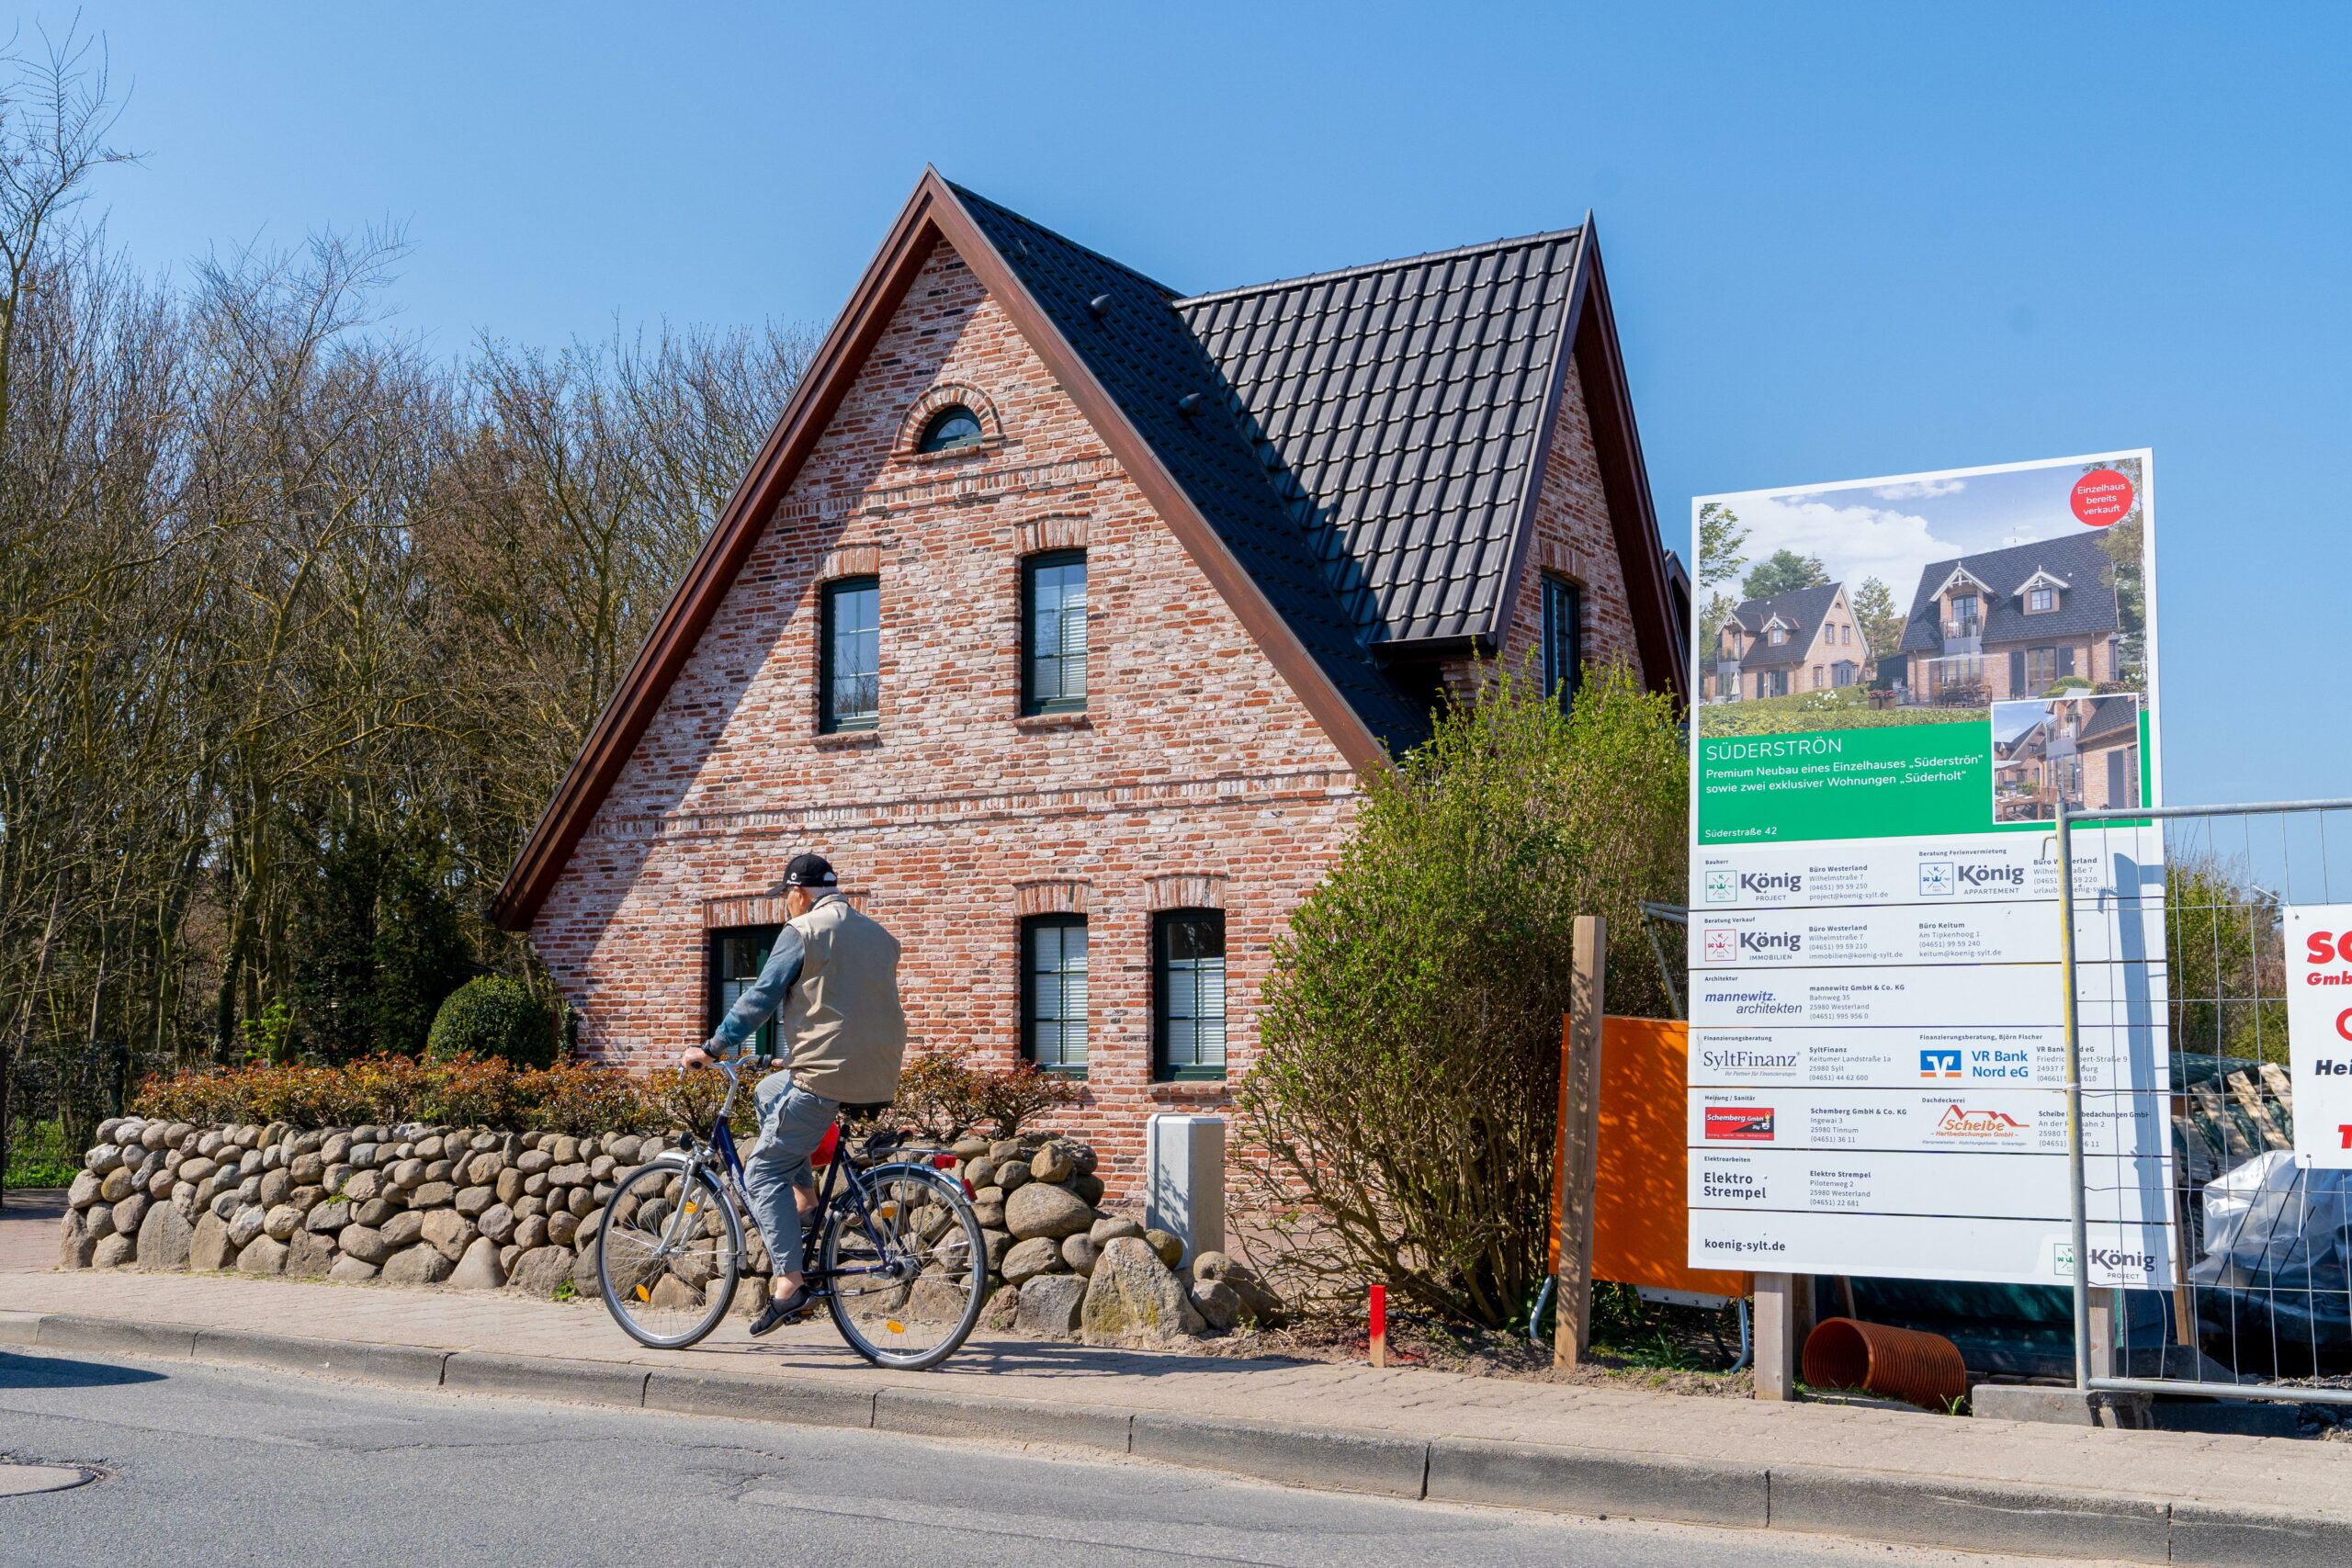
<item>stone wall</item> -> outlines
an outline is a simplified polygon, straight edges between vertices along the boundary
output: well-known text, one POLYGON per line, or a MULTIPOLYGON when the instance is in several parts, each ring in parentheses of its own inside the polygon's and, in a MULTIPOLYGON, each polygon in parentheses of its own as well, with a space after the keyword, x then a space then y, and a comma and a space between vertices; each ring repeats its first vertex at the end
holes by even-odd
MULTIPOLYGON (((214 1271, 419 1287, 493 1289, 596 1298, 594 1246, 616 1190, 664 1140, 628 1134, 586 1137, 412 1124, 300 1130, 282 1123, 209 1127, 128 1117, 104 1122, 71 1190, 61 1232, 61 1268, 214 1271)), ((1215 1252, 1186 1261, 1177 1238, 1098 1207, 1104 1192, 1093 1147, 1040 1134, 1014 1139, 958 1142, 952 1173, 971 1185, 997 1287, 987 1310, 988 1327, 1106 1344, 1156 1345, 1279 1316, 1280 1303, 1245 1270, 1215 1252)), ((766 1299, 769 1260, 751 1237, 745 1280, 733 1310, 748 1316, 766 1299)))
POLYGON ((104 1122, 70 1191, 61 1235, 60 1267, 228 1270, 262 1275, 492 1288, 509 1284, 550 1296, 569 1279, 583 1295, 595 1291, 590 1248, 615 1186, 660 1139, 629 1134, 586 1138, 414 1124, 301 1130, 282 1123, 208 1127, 128 1117, 104 1122))

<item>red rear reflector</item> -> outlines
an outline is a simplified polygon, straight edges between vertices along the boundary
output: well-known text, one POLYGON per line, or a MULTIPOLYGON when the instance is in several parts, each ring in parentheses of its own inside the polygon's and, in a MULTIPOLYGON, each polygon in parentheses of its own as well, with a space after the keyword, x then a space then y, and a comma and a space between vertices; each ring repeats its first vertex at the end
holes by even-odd
POLYGON ((944 1169, 951 1168, 956 1162, 956 1156, 952 1154, 941 1154, 932 1156, 931 1163, 935 1168, 944 1169))

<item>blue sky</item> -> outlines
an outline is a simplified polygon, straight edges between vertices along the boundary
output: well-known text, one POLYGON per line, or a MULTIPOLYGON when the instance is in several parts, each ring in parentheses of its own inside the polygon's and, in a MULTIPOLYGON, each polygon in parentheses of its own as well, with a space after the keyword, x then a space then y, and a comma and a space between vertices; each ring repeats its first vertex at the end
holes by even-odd
MULTIPOLYGON (((659 319, 719 323, 830 318, 924 164, 1179 288, 1203 290, 1571 224, 1596 209, 1660 515, 1671 546, 1685 547, 1689 496, 2151 446, 2159 473, 2167 785, 2175 802, 2352 793, 2352 742, 2335 715, 2337 478, 2347 420, 2346 75, 2352 11, 2314 6, 1479 5, 694 5, 162 6, 105 0, 80 8, 131 96, 118 140, 150 155, 99 184, 116 243, 159 267, 220 245, 291 243, 314 229, 400 223, 413 245, 394 296, 401 324, 453 353, 480 333, 545 344, 659 319)), ((74 11, 37 6, 24 15, 56 30, 74 11)))

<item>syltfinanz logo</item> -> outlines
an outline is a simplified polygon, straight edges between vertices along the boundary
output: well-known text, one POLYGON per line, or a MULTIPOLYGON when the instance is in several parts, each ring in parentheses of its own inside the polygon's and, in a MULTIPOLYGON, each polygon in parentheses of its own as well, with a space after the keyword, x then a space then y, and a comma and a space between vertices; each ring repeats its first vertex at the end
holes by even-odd
POLYGON ((1774 1113, 1771 1108, 1742 1107, 1709 1107, 1704 1110, 1703 1135, 1709 1141, 1772 1141, 1774 1137, 1774 1113))

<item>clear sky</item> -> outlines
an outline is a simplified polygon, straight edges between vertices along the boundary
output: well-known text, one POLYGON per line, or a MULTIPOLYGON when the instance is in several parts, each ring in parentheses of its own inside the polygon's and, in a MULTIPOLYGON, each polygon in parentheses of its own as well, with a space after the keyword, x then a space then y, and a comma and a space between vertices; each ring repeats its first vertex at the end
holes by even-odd
MULTIPOLYGON (((1689 496, 2148 446, 2155 450, 2168 794, 2175 802, 2352 794, 2335 502, 2347 421, 2347 73, 2352 11, 2342 6, 1511 4, 854 5, 435 4, 314 6, 96 1, 80 7, 131 97, 118 139, 150 156, 100 181, 115 241, 158 267, 223 246, 392 220, 414 244, 395 294, 403 324, 454 353, 478 333, 549 344, 639 322, 831 319, 924 164, 1179 288, 1205 290, 1571 224, 1596 209, 1662 525, 1686 550, 1689 496)), ((39 4, 19 14, 55 31, 75 12, 39 4)))

